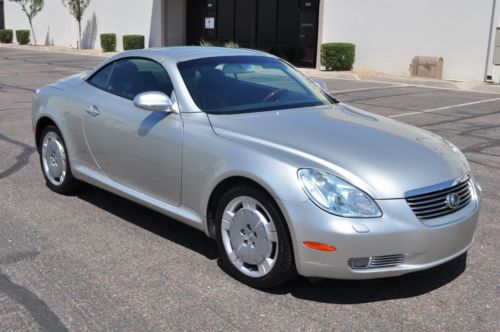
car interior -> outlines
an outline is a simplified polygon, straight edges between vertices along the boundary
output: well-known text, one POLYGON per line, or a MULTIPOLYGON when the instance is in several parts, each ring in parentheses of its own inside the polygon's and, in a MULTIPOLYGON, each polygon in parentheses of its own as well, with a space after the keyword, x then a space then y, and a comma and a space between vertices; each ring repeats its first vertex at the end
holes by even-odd
POLYGON ((160 65, 147 60, 137 59, 126 59, 128 60, 117 61, 114 65, 106 89, 113 93, 128 99, 132 99, 137 95, 144 92, 153 91, 159 91, 164 93, 168 96, 171 95, 173 88, 171 81, 166 72, 160 65))
POLYGON ((269 105, 274 104, 305 102, 313 103, 318 101, 315 97, 309 94, 307 90, 300 87, 299 83, 290 85, 291 78, 287 76, 285 81, 281 77, 282 82, 275 81, 270 84, 253 82, 241 77, 248 72, 237 73, 232 70, 225 70, 225 65, 216 65, 218 66, 202 67, 185 70, 181 73, 185 81, 187 87, 197 105, 203 110, 209 111, 226 110, 224 111, 239 110, 246 105, 250 107, 263 107, 265 103, 269 105))

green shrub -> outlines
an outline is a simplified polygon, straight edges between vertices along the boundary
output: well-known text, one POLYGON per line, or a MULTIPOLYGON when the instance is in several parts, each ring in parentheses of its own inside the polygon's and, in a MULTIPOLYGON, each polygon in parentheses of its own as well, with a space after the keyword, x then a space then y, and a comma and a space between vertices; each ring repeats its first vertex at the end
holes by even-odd
POLYGON ((16 30, 16 36, 17 42, 21 45, 25 45, 29 43, 30 41, 30 30, 16 30))
POLYGON ((239 46, 236 42, 230 41, 226 43, 225 42, 224 47, 229 48, 239 48, 239 46))
POLYGON ((116 51, 116 34, 112 33, 104 33, 100 35, 101 45, 101 47, 104 52, 112 52, 116 51))
POLYGON ((326 70, 334 70, 338 71, 347 70, 351 70, 355 59, 355 45, 350 43, 327 43, 321 45, 321 65, 325 67, 326 70))
POLYGON ((0 29, 0 42, 3 43, 12 43, 13 39, 13 30, 9 29, 0 29))
POLYGON ((145 44, 144 41, 144 36, 140 35, 124 35, 123 38, 123 49, 126 50, 139 49, 143 49, 145 44))

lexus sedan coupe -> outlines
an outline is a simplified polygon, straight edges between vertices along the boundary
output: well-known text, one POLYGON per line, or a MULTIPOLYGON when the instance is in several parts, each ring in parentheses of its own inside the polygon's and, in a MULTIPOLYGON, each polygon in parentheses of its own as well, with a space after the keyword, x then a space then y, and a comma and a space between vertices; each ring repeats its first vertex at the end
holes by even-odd
POLYGON ((103 188, 185 223, 216 239, 223 268, 235 278, 253 287, 270 288, 286 282, 298 275, 321 278, 362 279, 396 276, 437 266, 466 252, 472 244, 478 217, 481 188, 472 175, 464 155, 450 142, 432 133, 343 104, 328 94, 321 84, 304 76, 288 63, 272 55, 252 50, 205 47, 174 47, 123 52, 103 62, 94 69, 39 88, 34 96, 32 121, 43 173, 49 188, 62 195, 74 191, 81 181, 103 188))

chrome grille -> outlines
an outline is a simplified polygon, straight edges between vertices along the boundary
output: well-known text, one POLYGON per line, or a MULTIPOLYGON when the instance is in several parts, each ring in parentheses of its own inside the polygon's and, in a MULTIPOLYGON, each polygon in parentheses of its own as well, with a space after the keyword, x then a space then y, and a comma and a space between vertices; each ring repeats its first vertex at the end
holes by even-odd
POLYGON ((422 220, 441 217, 455 212, 465 207, 471 200, 471 193, 470 182, 468 179, 467 181, 460 183, 448 188, 429 193, 408 197, 406 199, 410 207, 418 218, 422 220), (455 207, 450 207, 447 201, 447 196, 456 193, 460 199, 459 204, 455 207))
POLYGON ((404 263, 405 261, 405 255, 401 254, 395 254, 393 255, 375 256, 369 257, 369 262, 367 266, 361 267, 354 267, 353 262, 354 258, 350 258, 348 261, 348 266, 353 269, 360 269, 379 268, 383 268, 394 267, 404 263))

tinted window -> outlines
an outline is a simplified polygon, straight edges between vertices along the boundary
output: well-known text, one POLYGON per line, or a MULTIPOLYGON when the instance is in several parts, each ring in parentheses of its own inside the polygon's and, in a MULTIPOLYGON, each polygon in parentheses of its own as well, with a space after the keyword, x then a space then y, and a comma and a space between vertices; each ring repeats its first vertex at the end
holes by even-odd
POLYGON ((330 104, 336 101, 324 93, 321 89, 294 69, 283 62, 274 58, 258 56, 229 56, 225 57, 214 57, 192 60, 179 63, 178 67, 182 77, 193 99, 201 110, 211 113, 226 113, 253 112, 280 109, 280 110, 294 108, 330 104))
POLYGON ((109 64, 100 70, 90 78, 89 82, 93 85, 97 87, 102 89, 106 89, 106 88, 110 74, 112 70, 114 63, 110 64, 109 64))
MULTIPOLYGON (((254 72, 246 73, 241 73, 233 76, 238 78, 237 79, 241 81, 245 81, 257 84, 260 84, 281 89, 286 89, 297 92, 302 93, 307 93, 304 87, 300 85, 295 81, 290 79, 290 78, 284 71, 277 68, 267 68, 265 69, 261 66, 256 66, 254 72)), ((225 74, 231 77, 233 74, 225 74)))
POLYGON ((100 83, 104 80, 96 78, 101 72, 91 78, 90 82, 95 85, 102 88, 107 91, 128 99, 132 99, 137 95, 144 92, 155 91, 164 92, 167 96, 171 96, 173 88, 170 78, 164 68, 159 64, 150 60, 139 58, 126 58, 128 59, 119 60, 114 63, 111 69, 109 79, 103 84, 98 84, 93 80, 96 79, 100 83))

